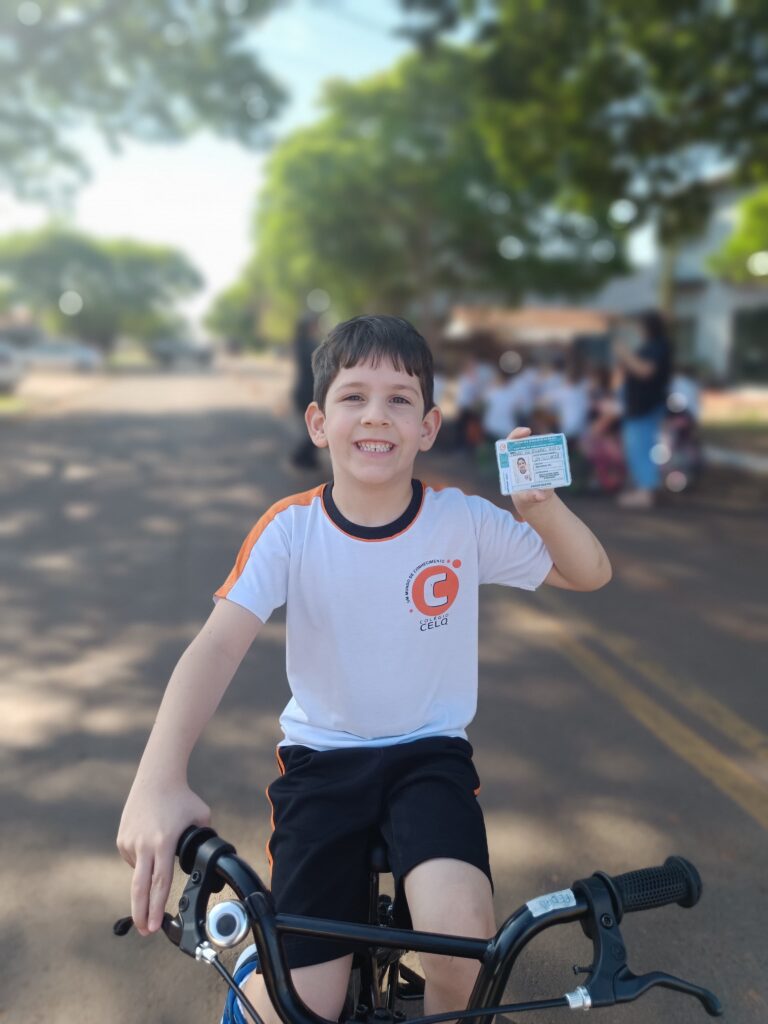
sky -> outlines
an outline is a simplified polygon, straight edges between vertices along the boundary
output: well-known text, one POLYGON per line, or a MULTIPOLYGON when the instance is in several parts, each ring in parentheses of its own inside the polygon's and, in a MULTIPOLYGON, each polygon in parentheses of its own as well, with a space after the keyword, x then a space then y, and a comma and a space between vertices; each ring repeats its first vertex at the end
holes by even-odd
MULTIPOLYGON (((249 151, 208 134, 200 134, 186 143, 169 146, 126 144, 120 156, 111 155, 97 138, 83 134, 83 145, 93 176, 76 198, 73 226, 98 237, 128 237, 180 248, 206 277, 206 288, 182 308, 195 322, 216 294, 234 281, 251 252, 250 226, 267 154, 249 151)), ((291 94, 282 115, 269 127, 278 137, 318 118, 317 102, 323 81, 330 77, 363 78, 390 66, 409 50, 409 44, 391 32, 403 20, 400 6, 393 0, 293 0, 266 17, 253 32, 256 50, 263 65, 291 94)), ((0 190, 0 222, 3 232, 34 228, 48 221, 48 211, 39 204, 21 203, 0 190)))

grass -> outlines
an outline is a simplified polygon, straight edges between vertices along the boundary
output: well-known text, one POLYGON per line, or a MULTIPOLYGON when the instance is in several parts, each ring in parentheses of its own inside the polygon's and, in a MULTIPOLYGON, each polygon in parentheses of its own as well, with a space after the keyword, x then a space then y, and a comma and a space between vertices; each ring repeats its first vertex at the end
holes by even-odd
POLYGON ((8 395, 0 394, 0 418, 15 415, 23 411, 26 407, 26 403, 23 399, 16 395, 8 395))

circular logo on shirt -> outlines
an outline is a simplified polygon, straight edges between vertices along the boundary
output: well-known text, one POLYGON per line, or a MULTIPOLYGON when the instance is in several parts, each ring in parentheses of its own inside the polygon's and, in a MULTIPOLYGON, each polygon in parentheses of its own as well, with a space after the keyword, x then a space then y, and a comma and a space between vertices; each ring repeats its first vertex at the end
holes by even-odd
POLYGON ((424 616, 443 616, 455 601, 459 588, 459 578, 448 563, 435 563, 418 571, 411 583, 410 595, 416 609, 424 616))

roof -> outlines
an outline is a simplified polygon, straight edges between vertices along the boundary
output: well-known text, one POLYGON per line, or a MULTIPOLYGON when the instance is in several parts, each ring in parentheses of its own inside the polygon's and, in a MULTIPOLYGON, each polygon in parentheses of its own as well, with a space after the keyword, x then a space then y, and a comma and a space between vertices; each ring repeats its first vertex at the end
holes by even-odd
POLYGON ((568 341, 577 335, 603 333, 608 329, 609 315, 598 310, 562 307, 528 307, 513 309, 499 307, 459 306, 453 308, 446 329, 446 336, 449 341, 459 341, 476 332, 488 332, 505 341, 533 344, 554 341, 568 341))

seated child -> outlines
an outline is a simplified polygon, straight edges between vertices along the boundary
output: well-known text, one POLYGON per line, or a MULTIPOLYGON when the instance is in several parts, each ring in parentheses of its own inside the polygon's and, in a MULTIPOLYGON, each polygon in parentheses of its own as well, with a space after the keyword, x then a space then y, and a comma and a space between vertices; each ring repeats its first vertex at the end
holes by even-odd
MULTIPOLYGON (((314 397, 305 414, 313 444, 330 450, 333 481, 274 503, 251 529, 202 629, 183 654, 169 682, 123 813, 118 838, 120 853, 133 868, 132 913, 143 936, 159 929, 172 878, 176 840, 188 824, 207 824, 210 809, 186 784, 187 759, 248 649, 275 608, 287 603, 287 670, 292 696, 279 719, 284 736, 277 747, 278 776, 267 789, 275 827, 268 844, 273 897, 278 911, 358 921, 367 919, 367 852, 372 835, 382 832, 395 879, 398 922, 418 929, 487 938, 495 932, 491 874, 476 771, 466 730, 475 713, 478 685, 478 585, 490 582, 532 591, 543 583, 574 590, 595 590, 609 581, 612 569, 600 542, 551 490, 517 493, 507 509, 455 488, 433 489, 413 477, 415 456, 432 448, 442 420, 432 396, 432 357, 423 337, 406 321, 392 316, 361 316, 336 326, 313 355, 314 397)), ((284 945, 298 995, 316 1013, 335 1021, 344 1001, 353 950, 345 943, 290 936, 284 945)), ((426 1014, 465 1007, 480 966, 469 960, 424 955, 426 1014)), ((252 972, 243 987, 267 1024, 278 1021, 259 973, 252 972)), ((531 433, 518 427, 511 438, 531 433)))

